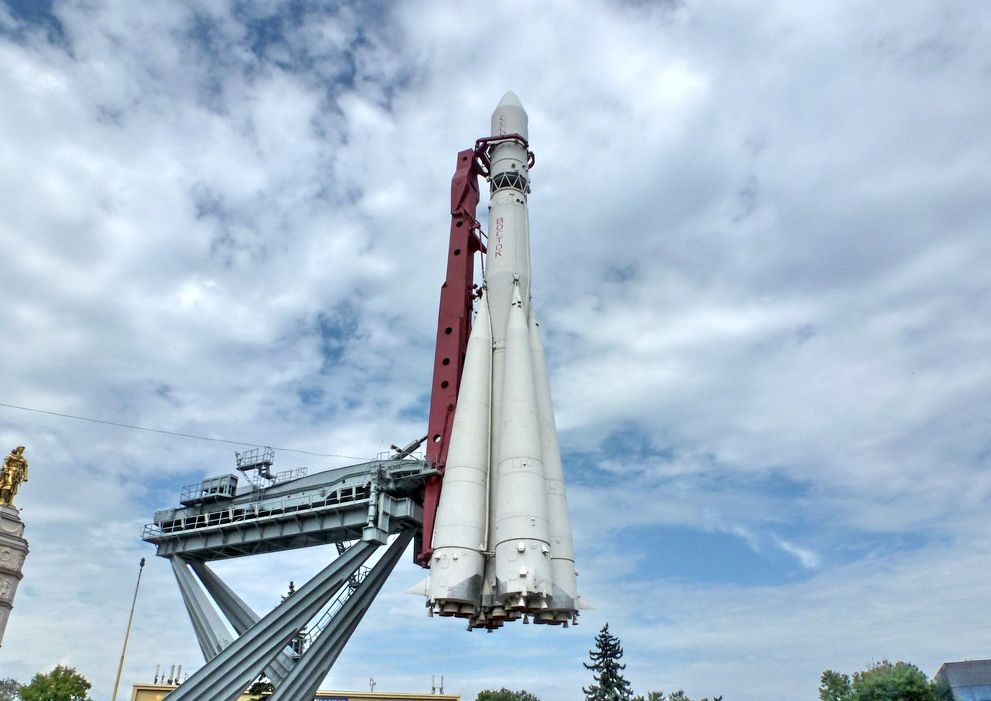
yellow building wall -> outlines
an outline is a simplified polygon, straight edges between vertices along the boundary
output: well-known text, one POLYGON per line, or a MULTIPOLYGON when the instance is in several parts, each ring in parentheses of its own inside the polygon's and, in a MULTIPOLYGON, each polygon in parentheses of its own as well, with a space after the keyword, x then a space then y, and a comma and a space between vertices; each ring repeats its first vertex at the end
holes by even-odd
MULTIPOLYGON (((461 695, 443 694, 421 694, 377 692, 332 691, 321 690, 316 693, 315 700, 326 701, 460 701, 461 695)), ((132 694, 131 701, 162 701, 168 693, 175 689, 175 685, 149 684, 134 684, 132 694)), ((246 701, 251 698, 258 698, 242 694, 241 701, 246 701)))

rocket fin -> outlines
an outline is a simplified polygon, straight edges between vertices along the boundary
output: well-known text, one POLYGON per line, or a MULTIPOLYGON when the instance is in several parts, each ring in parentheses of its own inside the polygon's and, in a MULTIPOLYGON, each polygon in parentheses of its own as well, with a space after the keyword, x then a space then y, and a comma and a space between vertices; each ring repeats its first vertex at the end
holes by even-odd
POLYGON ((429 576, 423 580, 409 589, 408 589, 406 593, 423 596, 425 597, 429 595, 429 583, 430 579, 429 576))

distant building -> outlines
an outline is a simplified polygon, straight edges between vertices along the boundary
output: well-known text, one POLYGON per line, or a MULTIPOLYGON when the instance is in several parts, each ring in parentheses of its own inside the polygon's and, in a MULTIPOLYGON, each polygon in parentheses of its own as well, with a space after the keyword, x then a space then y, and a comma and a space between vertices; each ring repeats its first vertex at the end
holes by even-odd
MULTIPOLYGON (((423 694, 376 692, 330 691, 319 690, 316 694, 313 701, 461 701, 461 695, 443 694, 423 694)), ((131 701, 161 701, 177 686, 167 684, 134 684, 131 701)), ((246 701, 254 696, 242 695, 241 701, 246 701)))
POLYGON ((935 682, 945 684, 951 689, 953 701, 991 701, 991 659, 944 663, 933 678, 935 682))

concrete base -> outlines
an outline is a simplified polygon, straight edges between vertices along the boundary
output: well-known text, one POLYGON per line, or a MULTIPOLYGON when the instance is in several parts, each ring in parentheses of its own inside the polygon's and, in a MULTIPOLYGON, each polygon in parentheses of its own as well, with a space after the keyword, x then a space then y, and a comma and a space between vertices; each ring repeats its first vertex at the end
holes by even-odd
POLYGON ((7 505, 0 505, 0 645, 2 641, 18 585, 22 577, 22 568, 28 552, 28 542, 23 538, 24 526, 17 508, 7 505))

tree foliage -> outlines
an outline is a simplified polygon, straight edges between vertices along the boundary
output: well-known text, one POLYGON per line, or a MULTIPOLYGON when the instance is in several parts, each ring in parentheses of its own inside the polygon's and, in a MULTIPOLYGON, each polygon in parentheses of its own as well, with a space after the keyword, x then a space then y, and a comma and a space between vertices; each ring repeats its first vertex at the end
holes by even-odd
POLYGON ((944 693, 937 685, 927 679, 926 675, 914 665, 904 662, 891 663, 885 660, 863 671, 855 673, 851 679, 848 675, 829 670, 824 671, 820 681, 819 696, 822 701, 942 701, 944 693))
POLYGON ((503 687, 497 691, 495 690, 484 690, 479 692, 475 701, 539 701, 538 697, 526 690, 512 691, 503 687))
POLYGON ((850 679, 848 675, 839 673, 832 670, 825 670, 820 678, 819 697, 821 701, 849 701, 852 697, 852 688, 850 679))
MULTIPOLYGON (((642 696, 638 696, 634 697, 633 701, 692 701, 683 690, 679 690, 665 695, 663 691, 649 691, 646 697, 642 696)), ((715 696, 711 701, 718 701, 722 701, 723 696, 715 696)), ((706 697, 698 701, 710 701, 709 697, 706 697)))
POLYGON ((0 701, 20 701, 19 691, 22 685, 12 678, 7 678, 0 681, 0 701))
POLYGON ((21 687, 20 692, 20 698, 24 701, 92 701, 87 694, 92 685, 80 674, 72 668, 59 665, 49 674, 37 674, 28 684, 21 687))
POLYGON ((663 691, 649 691, 646 696, 640 695, 635 696, 632 701, 668 701, 670 697, 665 695, 663 691))
POLYGON ((260 701, 272 695, 275 690, 274 684, 263 675, 249 686, 245 693, 253 701, 260 701))
POLYGON ((630 684, 624 677, 622 673, 626 665, 619 662, 623 655, 623 649, 618 638, 609 633, 609 626, 607 622, 595 639, 596 649, 589 652, 591 664, 583 663, 586 669, 595 671, 593 678, 596 683, 583 688, 586 701, 632 701, 633 695, 630 684))
MULTIPOLYGON (((633 696, 630 684, 621 673, 627 666, 619 661, 624 654, 618 638, 610 633, 607 622, 595 639, 596 649, 589 652, 591 664, 583 663, 585 668, 597 672, 593 676, 596 683, 583 689, 586 701, 693 701, 681 690, 666 695, 663 691, 650 691, 645 695, 633 696)), ((715 696, 711 701, 722 701, 723 696, 715 696)), ((710 701, 707 697, 698 701, 710 701)))

